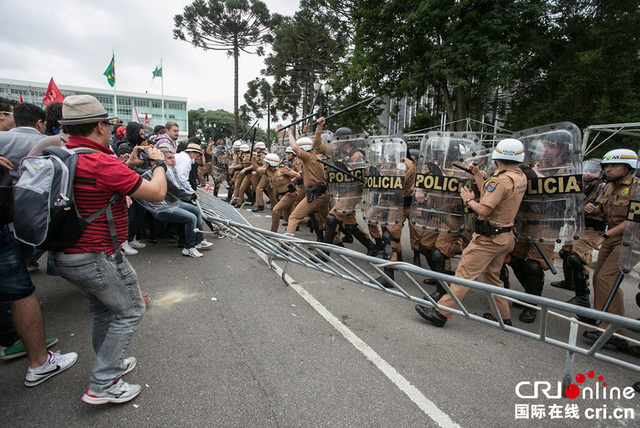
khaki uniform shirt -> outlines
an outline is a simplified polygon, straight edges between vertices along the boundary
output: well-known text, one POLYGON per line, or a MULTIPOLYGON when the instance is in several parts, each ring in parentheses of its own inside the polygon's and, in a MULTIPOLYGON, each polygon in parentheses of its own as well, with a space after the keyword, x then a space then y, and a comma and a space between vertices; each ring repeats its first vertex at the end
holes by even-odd
POLYGON ((527 185, 527 179, 522 170, 515 165, 509 165, 506 169, 498 170, 488 179, 484 182, 479 203, 491 207, 494 211, 486 218, 493 227, 510 227, 514 225, 514 220, 519 208, 525 193, 527 185))
POLYGON ((268 167, 266 171, 267 176, 273 185, 274 191, 278 194, 282 194, 288 191, 292 183, 291 178, 295 176, 294 172, 288 169, 283 165, 279 165, 276 167, 268 167))
POLYGON ((605 219, 609 228, 613 228, 621 223, 626 219, 630 202, 629 194, 634 174, 629 174, 614 182, 607 183, 603 193, 596 202, 601 204, 605 219))

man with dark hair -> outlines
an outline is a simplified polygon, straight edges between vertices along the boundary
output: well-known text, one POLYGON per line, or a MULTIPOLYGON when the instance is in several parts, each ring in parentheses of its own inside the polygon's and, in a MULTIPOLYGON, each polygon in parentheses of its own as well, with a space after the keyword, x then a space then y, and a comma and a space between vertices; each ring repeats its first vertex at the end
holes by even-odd
POLYGON ((13 112, 14 108, 18 103, 15 101, 0 97, 0 131, 7 131, 16 127, 15 122, 13 116, 13 112))
POLYGON ((55 102, 48 105, 45 110, 45 129, 44 134, 48 136, 56 135, 61 132, 61 126, 58 120, 62 119, 62 102, 55 102))
POLYGON ((14 167, 10 172, 15 185, 19 177, 18 170, 21 160, 28 155, 30 151, 43 136, 45 120, 45 113, 43 109, 32 104, 17 104, 13 111, 13 117, 15 121, 16 127, 6 132, 0 132, 0 154, 10 160, 14 167))
POLYGON ((138 283, 136 272, 118 248, 114 248, 114 239, 119 246, 126 240, 128 221, 125 195, 154 202, 163 201, 166 191, 164 156, 159 150, 149 146, 147 154, 154 163, 151 180, 144 180, 112 154, 109 145, 113 120, 96 98, 88 95, 76 95, 65 98, 63 105, 63 117, 60 121, 69 135, 67 149, 88 149, 90 153, 79 153, 75 172, 74 191, 78 212, 84 219, 108 204, 115 196, 115 200, 104 213, 99 216, 85 228, 80 238, 71 247, 50 253, 53 257, 53 266, 58 274, 72 283, 88 298, 93 324, 93 346, 96 356, 88 387, 81 400, 89 404, 124 403, 136 397, 141 392, 141 386, 125 383, 120 377, 135 368, 136 362, 134 357, 124 358, 133 336, 140 324, 145 308, 138 283))

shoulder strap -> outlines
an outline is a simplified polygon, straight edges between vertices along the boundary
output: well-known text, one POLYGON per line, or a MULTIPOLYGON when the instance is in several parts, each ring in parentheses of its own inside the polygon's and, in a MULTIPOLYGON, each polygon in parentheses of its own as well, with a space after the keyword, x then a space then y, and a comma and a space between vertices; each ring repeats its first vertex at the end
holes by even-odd
MULTIPOLYGON (((122 263, 122 252, 120 251, 115 224, 111 207, 121 195, 117 193, 114 193, 106 205, 94 212, 92 215, 84 220, 89 224, 106 211, 106 216, 112 241, 115 251, 114 255, 117 262, 122 263)), ((77 147, 79 148, 70 149, 77 154, 100 153, 100 151, 85 147, 77 147)))

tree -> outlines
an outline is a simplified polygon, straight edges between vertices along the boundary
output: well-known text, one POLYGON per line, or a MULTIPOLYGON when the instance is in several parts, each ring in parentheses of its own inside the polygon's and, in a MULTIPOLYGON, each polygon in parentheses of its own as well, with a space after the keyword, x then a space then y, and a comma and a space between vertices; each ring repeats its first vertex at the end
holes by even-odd
POLYGON ((494 88, 506 85, 517 64, 517 53, 513 47, 521 27, 527 27, 533 18, 535 22, 538 1, 518 2, 503 0, 422 1, 416 0, 368 0, 359 3, 353 14, 356 27, 354 60, 351 69, 351 77, 360 76, 363 85, 376 93, 399 97, 408 96, 418 100, 428 91, 441 93, 447 115, 452 121, 476 116, 479 120, 494 98, 494 88))
POLYGON ((193 46, 208 50, 221 50, 234 57, 234 136, 238 138, 239 124, 238 95, 238 81, 239 57, 241 53, 264 55, 264 44, 271 41, 272 26, 278 22, 279 15, 271 16, 265 3, 259 0, 196 0, 190 5, 185 6, 183 14, 174 16, 174 38, 191 43, 193 46))
POLYGON ((338 69, 338 65, 344 56, 347 48, 347 40, 344 36, 344 28, 337 16, 321 14, 312 8, 303 8, 291 18, 285 18, 274 33, 272 48, 274 52, 265 58, 266 67, 264 74, 274 78, 273 93, 275 103, 283 118, 291 116, 295 119, 300 109, 303 116, 310 112, 315 93, 313 83, 317 80, 328 80, 338 69))
POLYGON ((256 78, 248 83, 248 89, 244 96, 249 111, 250 111, 258 118, 263 118, 266 112, 267 120, 267 140, 271 141, 270 129, 271 129, 271 120, 278 120, 276 107, 274 103, 272 88, 268 81, 263 78, 256 78))

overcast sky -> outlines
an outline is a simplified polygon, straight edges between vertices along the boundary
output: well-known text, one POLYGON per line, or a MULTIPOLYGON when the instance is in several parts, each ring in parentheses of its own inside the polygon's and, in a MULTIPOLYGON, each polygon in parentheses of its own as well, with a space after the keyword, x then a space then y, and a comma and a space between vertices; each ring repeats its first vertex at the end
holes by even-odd
MULTIPOLYGON (((0 0, 3 32, 0 41, 0 78, 48 82, 52 76, 58 85, 71 85, 105 89, 111 89, 103 73, 109 64, 114 50, 116 58, 116 90, 161 94, 161 79, 152 80, 152 72, 163 57, 165 95, 188 97, 188 110, 197 108, 233 110, 233 59, 227 57, 225 52, 196 49, 189 43, 173 39, 173 16, 181 13, 192 0, 22 0, 0 0)), ((239 105, 244 103, 243 97, 247 82, 259 76, 265 58, 241 53, 239 67, 239 105)), ((299 8, 299 0, 263 0, 271 11, 290 16, 299 8)))

